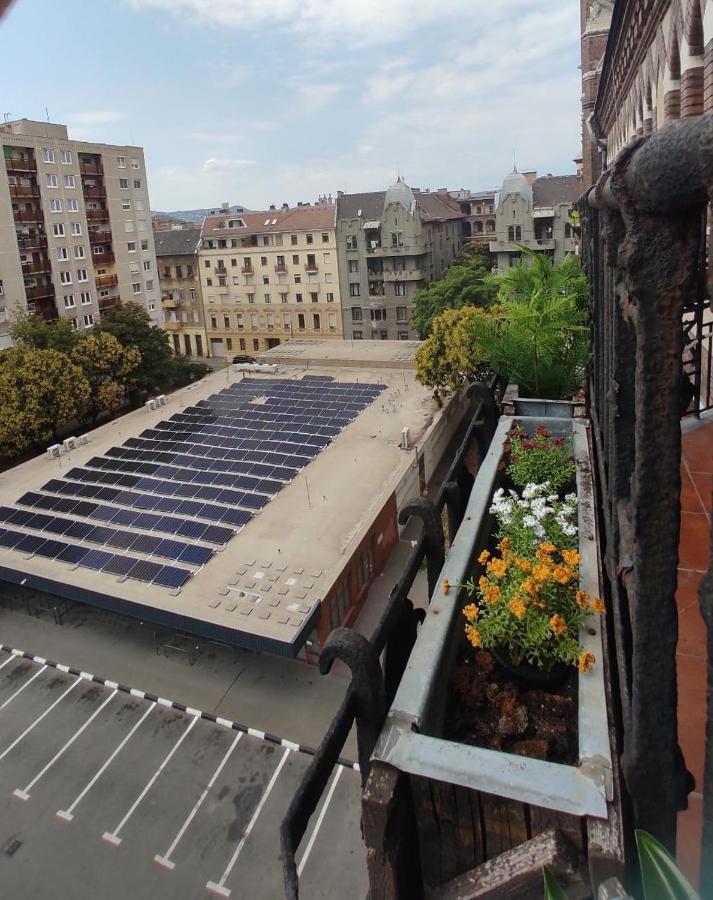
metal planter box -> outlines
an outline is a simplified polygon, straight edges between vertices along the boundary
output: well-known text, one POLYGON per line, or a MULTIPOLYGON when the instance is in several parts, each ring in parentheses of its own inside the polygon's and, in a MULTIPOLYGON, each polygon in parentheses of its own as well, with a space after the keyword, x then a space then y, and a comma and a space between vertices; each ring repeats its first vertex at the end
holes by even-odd
POLYGON ((592 486, 588 422, 571 418, 504 417, 500 421, 494 439, 476 478, 462 525, 454 540, 406 670, 372 757, 403 772, 574 816, 607 819, 614 791, 605 681, 607 664, 602 629, 606 626, 602 617, 591 616, 579 636, 583 646, 597 657, 593 670, 579 675, 578 700, 579 765, 569 765, 533 759, 450 741, 442 736, 448 684, 463 635, 462 594, 453 588, 445 595, 441 585, 446 578, 452 587, 468 579, 475 559, 487 544, 495 523, 488 509, 501 477, 498 467, 509 430, 516 422, 531 433, 537 425, 545 425, 554 435, 572 435, 576 462, 581 585, 589 594, 600 595, 598 548, 592 486))

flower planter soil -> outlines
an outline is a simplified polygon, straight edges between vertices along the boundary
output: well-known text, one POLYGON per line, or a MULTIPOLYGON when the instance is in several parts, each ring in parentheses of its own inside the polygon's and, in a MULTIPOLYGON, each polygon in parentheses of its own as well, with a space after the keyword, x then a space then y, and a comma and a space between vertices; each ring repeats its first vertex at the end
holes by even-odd
POLYGON ((499 666, 489 651, 465 647, 451 677, 445 724, 445 739, 529 757, 567 764, 576 765, 578 752, 577 704, 577 673, 573 670, 568 679, 555 690, 524 686, 499 666))

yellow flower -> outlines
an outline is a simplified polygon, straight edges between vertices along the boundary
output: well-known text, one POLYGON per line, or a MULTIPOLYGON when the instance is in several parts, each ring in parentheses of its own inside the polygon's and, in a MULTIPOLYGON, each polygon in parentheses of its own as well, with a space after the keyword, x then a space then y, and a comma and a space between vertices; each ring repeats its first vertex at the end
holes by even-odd
POLYGON ((521 590, 528 595, 532 597, 536 596, 540 588, 532 577, 527 577, 529 578, 524 579, 521 585, 521 590))
POLYGON ((594 597, 591 602, 591 608, 593 612, 600 613, 605 613, 605 607, 603 601, 598 597, 594 597))
POLYGON ((527 574, 532 571, 532 565, 529 560, 522 558, 517 558, 513 561, 519 570, 527 574))
POLYGON ((590 598, 588 593, 586 591, 578 590, 576 596, 576 601, 578 606, 583 609, 587 609, 589 606, 589 602, 590 598))
POLYGON ((565 619, 561 616, 555 613, 549 620, 549 624, 551 629, 556 636, 560 636, 566 633, 567 629, 567 624, 565 619))
POLYGON ((593 654, 589 652, 584 651, 579 655, 578 662, 578 668, 580 672, 586 672, 591 670, 596 660, 593 654))
POLYGON ((463 614, 470 623, 476 619, 477 619, 479 611, 477 605, 472 603, 465 606, 463 610, 463 614))
POLYGON ((483 599, 486 603, 491 604, 497 602, 500 598, 501 594, 501 590, 497 585, 493 585, 485 588, 482 592, 483 599))
POLYGON ((556 552, 556 547, 552 543, 548 542, 544 542, 539 545, 539 550, 546 554, 550 554, 556 552))
POLYGON ((510 611, 518 620, 522 620, 526 613, 526 605, 520 600, 516 599, 512 599, 508 605, 510 611))
POLYGON ((561 553, 562 558, 568 566, 576 566, 580 564, 581 558, 580 554, 575 550, 570 550, 564 549, 561 553))
POLYGON ((478 558, 478 562, 483 565, 487 562, 491 555, 488 550, 483 550, 478 558))
POLYGON ((560 584, 564 585, 568 584, 571 579, 571 574, 565 567, 559 566, 555 566, 552 572, 552 576, 554 580, 560 584))
POLYGON ((544 564, 551 564, 552 562, 549 554, 542 550, 538 548, 535 552, 535 558, 540 562, 544 564))
POLYGON ((505 551, 509 550, 511 546, 511 542, 509 537, 504 536, 499 543, 499 548, 501 551, 505 551))
POLYGON ((478 583, 481 590, 485 590, 489 585, 489 581, 487 577, 483 576, 481 576, 478 583))
POLYGON ((495 578, 502 578, 507 572, 508 567, 505 561, 494 557, 488 564, 488 570, 495 578))
POLYGON ((540 564, 533 567, 533 574, 534 578, 538 581, 546 581, 549 579, 551 570, 547 566, 540 564))
POLYGON ((474 648, 481 646, 482 640, 479 632, 474 626, 470 625, 466 625, 466 628, 465 628, 467 639, 474 648))

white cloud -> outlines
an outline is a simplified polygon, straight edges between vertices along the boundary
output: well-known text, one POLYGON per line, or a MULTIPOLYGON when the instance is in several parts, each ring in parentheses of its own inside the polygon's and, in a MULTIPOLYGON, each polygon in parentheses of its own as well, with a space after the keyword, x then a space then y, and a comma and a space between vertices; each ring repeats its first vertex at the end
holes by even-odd
POLYGON ((200 142, 213 143, 236 143, 243 140, 243 135, 235 133, 218 131, 197 131, 191 132, 186 135, 188 139, 200 142))
POLYGON ((123 113, 116 110, 94 110, 92 111, 86 111, 72 114, 69 118, 69 122, 89 126, 111 124, 123 119, 123 113))
POLYGON ((223 171, 221 172, 232 171, 252 167, 257 164, 256 160, 241 158, 207 158, 203 164, 204 171, 223 171))

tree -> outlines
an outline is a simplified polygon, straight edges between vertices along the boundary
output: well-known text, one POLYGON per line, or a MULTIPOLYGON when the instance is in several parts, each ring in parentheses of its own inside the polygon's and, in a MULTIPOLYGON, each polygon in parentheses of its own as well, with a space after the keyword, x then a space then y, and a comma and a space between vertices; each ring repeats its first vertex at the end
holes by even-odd
POLYGON ((102 320, 101 331, 114 337, 126 348, 135 347, 140 354, 140 364, 132 377, 132 392, 137 395, 167 389, 175 384, 177 375, 174 362, 174 358, 167 341, 165 332, 151 324, 150 317, 143 307, 135 303, 128 303, 109 312, 102 320))
POLYGON ((131 347, 125 347, 111 334, 100 332, 83 334, 72 351, 71 358, 74 363, 81 368, 90 385, 90 393, 88 403, 88 411, 92 422, 96 422, 101 413, 115 410, 125 402, 128 392, 132 387, 132 378, 141 363, 141 355, 138 349, 131 347))
POLYGON ((422 338, 426 338, 430 334, 433 320, 438 314, 448 309, 457 309, 468 306, 489 307, 494 300, 498 289, 489 279, 492 267, 489 251, 481 245, 466 245, 457 263, 450 267, 442 279, 432 282, 417 292, 414 298, 414 309, 412 317, 413 326, 422 338))
POLYGON ((9 332, 15 342, 34 349, 50 349, 69 354, 78 339, 78 333, 74 331, 69 319, 60 319, 52 321, 48 321, 41 317, 23 312, 18 312, 9 332))
POLYGON ((36 350, 21 344, 0 354, 0 454, 11 457, 30 447, 56 438, 58 431, 68 423, 81 417, 90 395, 90 385, 81 369, 71 361, 66 354, 50 349, 36 350))
POLYGON ((508 269, 489 276, 487 280, 491 286, 495 288, 500 299, 527 299, 540 291, 552 296, 567 296, 573 299, 580 310, 589 310, 589 288, 587 278, 581 268, 578 258, 571 253, 556 263, 545 254, 520 246, 520 250, 525 254, 525 260, 508 269))

